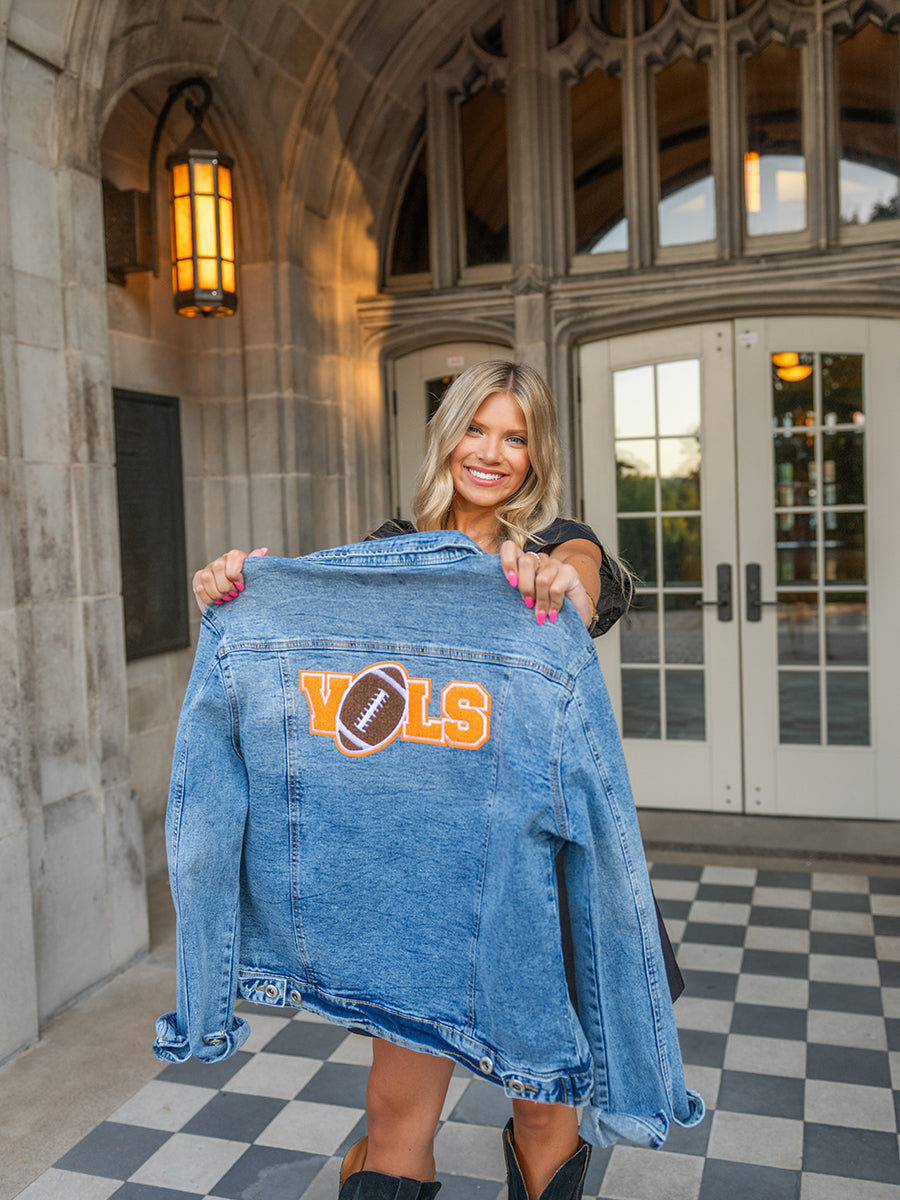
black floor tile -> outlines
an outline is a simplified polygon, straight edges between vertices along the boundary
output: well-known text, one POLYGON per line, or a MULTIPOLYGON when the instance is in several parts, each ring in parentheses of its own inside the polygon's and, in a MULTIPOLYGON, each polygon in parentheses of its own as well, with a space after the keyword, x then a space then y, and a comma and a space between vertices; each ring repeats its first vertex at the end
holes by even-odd
POLYGON ((724 1059, 728 1035, 695 1030, 684 1029, 679 1031, 679 1039, 684 1063, 701 1066, 721 1067, 724 1059))
POLYGON ((670 1125, 664 1148, 667 1152, 703 1157, 706 1155, 712 1124, 711 1116, 707 1115, 705 1119, 696 1125, 689 1128, 682 1127, 674 1122, 670 1125))
POLYGON ((874 938, 870 936, 813 931, 810 936, 810 953, 824 955, 862 958, 876 960, 874 938))
POLYGON ((297 1011, 294 1007, 259 1004, 240 998, 235 1005, 235 1011, 243 1015, 246 1019, 251 1020, 253 1016, 260 1016, 280 1018, 286 1021, 293 1019, 296 1015, 297 1011))
POLYGON ((249 1061, 253 1058, 253 1053, 239 1051, 229 1057, 211 1064, 205 1064, 193 1057, 181 1063, 167 1065, 156 1077, 158 1080, 216 1089, 220 1088, 249 1061))
POLYGON ((249 1147, 211 1191, 209 1195, 227 1200, 298 1200, 328 1159, 323 1156, 288 1150, 253 1145, 249 1147))
POLYGON ((772 870, 759 870, 757 874, 757 886, 771 888, 789 888, 807 890, 811 887, 811 875, 806 872, 799 872, 772 870))
POLYGON ((54 1164, 59 1169, 125 1180, 142 1166, 171 1136, 169 1132, 106 1121, 100 1124, 54 1164))
POLYGON ((869 895, 865 893, 853 893, 818 891, 813 891, 810 906, 814 909, 821 909, 868 913, 870 909, 870 902, 869 895))
POLYGON ((753 887, 723 884, 714 884, 702 883, 698 889, 696 899, 700 900, 733 903, 752 904, 753 894, 753 887))
POLYGON ((367 1134, 367 1125, 365 1113, 363 1114, 335 1152, 338 1157, 343 1158, 349 1149, 361 1138, 367 1134))
POLYGON ((366 1090, 369 1072, 367 1067, 359 1065, 325 1062, 295 1098, 299 1100, 360 1108, 366 1108, 366 1090))
POLYGON ((703 871, 703 867, 689 864, 673 863, 654 863, 649 872, 652 880, 660 879, 679 880, 693 882, 699 882, 703 871))
POLYGON ((887 1018, 885 1022, 887 1037, 888 1051, 900 1051, 900 1018, 887 1018))
POLYGON ((734 1006, 730 1033, 752 1036, 759 1036, 800 1040, 805 1040, 807 1031, 807 1011, 800 1009, 763 1005, 756 1005, 739 1003, 734 1006))
POLYGON ((809 1009, 834 1011, 866 1015, 883 1015, 883 1004, 880 988, 848 984, 811 981, 809 987, 809 1009))
POLYGON ((869 876, 869 890, 871 894, 900 895, 900 878, 893 876, 869 876))
MULTIPOLYGON (((900 1185, 900 1160, 896 1135, 868 1130, 810 1124, 805 1125, 804 1138, 803 1167, 806 1172, 900 1185)), ((853 1192, 848 1190, 848 1198, 853 1192)))
POLYGON ((503 1127, 510 1116, 510 1101, 501 1088, 474 1077, 451 1113, 451 1121, 478 1125, 503 1127))
POLYGON ((800 1120, 804 1118, 805 1080, 779 1076, 724 1070, 721 1076, 716 1109, 721 1110, 800 1120))
POLYGON ((683 973, 685 981, 685 994, 695 998, 724 1000, 733 1001, 736 994, 738 979, 737 975, 724 972, 718 972, 684 969, 683 973))
POLYGON ((876 936, 893 937, 900 937, 900 916, 888 915, 875 915, 873 919, 874 932, 876 936))
POLYGON ((220 1092, 182 1127, 182 1132, 200 1136, 221 1138, 235 1141, 252 1142, 286 1105, 286 1100, 265 1096, 233 1092, 220 1092))
POLYGON ((688 921, 682 939, 682 943, 687 943, 732 946, 740 947, 744 945, 746 930, 745 926, 688 921))
POLYGON ((889 1058, 887 1052, 851 1047, 845 1047, 814 1043, 809 1043, 807 1050, 807 1078, 872 1086, 890 1088, 891 1082, 889 1058))
POLYGON ((892 961, 879 961, 879 965, 880 985, 883 987, 900 988, 900 962, 892 961))
POLYGON ((799 1200, 801 1192, 801 1173, 775 1168, 711 1159, 705 1163, 698 1200, 799 1200))
POLYGON ((593 1147, 591 1158, 585 1178, 584 1195, 589 1196, 595 1196, 600 1190, 614 1147, 603 1149, 593 1147))
POLYGON ((692 901, 686 900, 677 900, 661 898, 657 901, 659 906, 660 911, 665 919, 670 920, 686 920, 689 914, 692 901))
POLYGON ((808 929, 810 924, 810 914, 808 909, 798 909, 762 906, 754 905, 751 909, 749 924, 755 926, 786 928, 808 929))
POLYGON ((327 1058, 347 1036, 347 1030, 342 1027, 322 1024, 297 1019, 292 1021, 276 1034, 266 1045, 266 1053, 274 1053, 289 1054, 314 1058, 327 1058))
POLYGON ((809 967, 809 957, 805 954, 765 950, 745 949, 741 969, 741 974, 769 975, 798 979, 808 979, 809 967))

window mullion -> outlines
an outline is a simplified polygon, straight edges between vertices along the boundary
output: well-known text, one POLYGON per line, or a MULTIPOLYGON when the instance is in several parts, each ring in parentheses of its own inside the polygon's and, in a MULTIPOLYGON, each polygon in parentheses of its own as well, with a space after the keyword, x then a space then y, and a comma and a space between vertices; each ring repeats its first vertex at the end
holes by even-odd
POLYGON ((459 272, 459 206, 462 202, 462 191, 460 178, 457 112, 453 97, 441 83, 432 77, 428 83, 427 143, 428 165, 430 249, 433 286, 437 289, 451 287, 456 283, 459 272))
POLYGON ((808 35, 804 51, 803 126, 804 149, 807 175, 807 216, 811 245, 820 249, 826 248, 830 240, 828 209, 829 174, 834 158, 827 152, 826 125, 826 105, 831 92, 826 50, 826 34, 819 27, 808 35))

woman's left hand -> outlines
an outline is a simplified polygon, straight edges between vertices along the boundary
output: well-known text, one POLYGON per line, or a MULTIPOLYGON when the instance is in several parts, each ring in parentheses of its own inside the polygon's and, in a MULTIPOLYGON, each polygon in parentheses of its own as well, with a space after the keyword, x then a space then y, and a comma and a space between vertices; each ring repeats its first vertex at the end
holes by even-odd
POLYGON ((518 589, 526 605, 534 610, 538 625, 548 620, 554 623, 565 599, 570 599, 587 628, 595 617, 591 601, 580 575, 573 564, 549 554, 523 551, 512 539, 502 543, 500 551, 501 565, 509 583, 518 589))

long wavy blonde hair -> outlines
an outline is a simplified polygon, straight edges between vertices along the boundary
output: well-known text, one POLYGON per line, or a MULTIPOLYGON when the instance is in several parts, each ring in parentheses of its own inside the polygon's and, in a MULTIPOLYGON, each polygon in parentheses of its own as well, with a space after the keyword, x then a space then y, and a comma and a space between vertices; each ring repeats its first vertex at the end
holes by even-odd
POLYGON ((526 365, 502 360, 490 360, 468 367, 449 386, 427 427, 425 457, 417 477, 412 509, 417 528, 421 531, 446 529, 451 511, 454 491, 450 468, 451 454, 464 435, 481 403, 495 393, 509 393, 516 401, 524 414, 530 465, 525 481, 515 494, 496 509, 500 539, 511 538, 520 546, 554 521, 558 514, 561 498, 560 454, 555 406, 548 387, 538 372, 526 365))

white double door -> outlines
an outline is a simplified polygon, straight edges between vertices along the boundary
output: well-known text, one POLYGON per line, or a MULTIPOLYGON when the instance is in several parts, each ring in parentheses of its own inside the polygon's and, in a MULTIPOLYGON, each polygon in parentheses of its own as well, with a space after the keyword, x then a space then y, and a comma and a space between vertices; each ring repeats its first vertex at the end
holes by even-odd
POLYGON ((895 611, 900 603, 900 322, 809 317, 711 323, 586 344, 579 353, 585 518, 640 576, 634 609, 597 647, 623 737, 637 802, 645 806, 838 817, 900 819, 900 629, 895 611))

